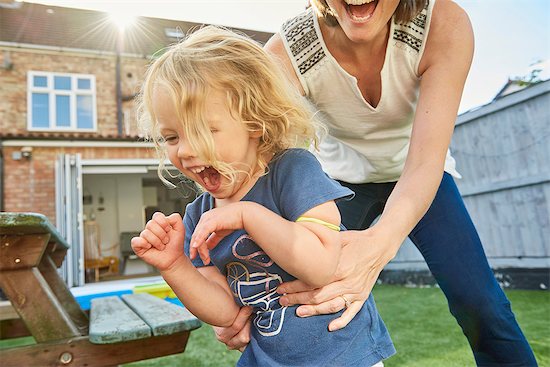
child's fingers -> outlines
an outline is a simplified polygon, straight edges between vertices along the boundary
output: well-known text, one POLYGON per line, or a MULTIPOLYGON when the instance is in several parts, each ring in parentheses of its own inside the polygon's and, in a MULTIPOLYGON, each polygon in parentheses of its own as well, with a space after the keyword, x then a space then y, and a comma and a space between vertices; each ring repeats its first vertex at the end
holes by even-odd
POLYGON ((216 233, 212 233, 208 238, 205 243, 207 248, 210 250, 216 247, 219 243, 225 236, 221 236, 216 233))
POLYGON ((160 212, 155 212, 152 217, 148 224, 151 222, 155 222, 167 232, 170 230, 171 226, 167 216, 160 212))
POLYGON ((191 244, 199 244, 205 242, 211 234, 217 230, 217 222, 216 217, 211 215, 215 209, 214 210, 204 213, 201 217, 194 230, 193 234, 191 238, 191 244))
POLYGON ((205 226, 201 225, 202 217, 194 231, 190 241, 190 258, 194 259, 198 252, 198 254, 205 265, 207 265, 209 261, 208 249, 206 245, 206 241, 211 233, 205 231, 205 226))
POLYGON ((192 247, 199 247, 199 245, 205 242, 208 238, 211 232, 206 232, 203 226, 197 226, 195 229, 191 238, 191 242, 192 247))
POLYGON ((192 245, 190 248, 190 258, 192 259, 197 256, 196 255, 198 251, 199 256, 204 264, 208 265, 210 261, 209 255, 209 251, 206 245, 207 244, 203 242, 203 243, 192 245))
POLYGON ((139 256, 152 247, 151 244, 141 237, 133 237, 131 240, 131 246, 133 251, 139 256))
POLYGON ((155 236, 159 238, 162 243, 165 244, 169 242, 169 237, 168 232, 170 231, 170 227, 168 224, 168 230, 164 229, 167 228, 163 226, 157 222, 153 220, 152 220, 147 223, 145 230, 147 230, 154 234, 155 236))
POLYGON ((197 250, 197 248, 193 246, 190 246, 189 254, 189 258, 192 260, 195 259, 198 253, 197 250))
POLYGON ((203 245, 198 248, 199 256, 200 254, 201 259, 205 265, 208 265, 210 261, 209 252, 208 247, 207 249, 205 242, 203 245))
POLYGON ((166 218, 169 224, 172 228, 173 229, 179 232, 185 232, 185 230, 182 218, 179 213, 174 213, 167 217, 166 218))
POLYGON ((165 246, 166 246, 164 242, 163 241, 164 238, 168 238, 165 232, 161 232, 164 233, 161 238, 155 233, 152 231, 146 228, 140 233, 140 237, 149 243, 154 247, 159 250, 164 250, 165 246))

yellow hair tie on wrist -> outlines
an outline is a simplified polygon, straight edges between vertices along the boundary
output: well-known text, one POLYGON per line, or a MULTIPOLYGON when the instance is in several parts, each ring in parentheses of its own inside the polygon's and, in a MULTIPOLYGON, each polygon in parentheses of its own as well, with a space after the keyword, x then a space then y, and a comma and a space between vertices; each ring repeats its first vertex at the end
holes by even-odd
POLYGON ((322 220, 316 218, 306 217, 301 217, 297 218, 296 222, 308 222, 320 224, 332 230, 339 231, 341 230, 340 227, 334 224, 326 222, 322 220))

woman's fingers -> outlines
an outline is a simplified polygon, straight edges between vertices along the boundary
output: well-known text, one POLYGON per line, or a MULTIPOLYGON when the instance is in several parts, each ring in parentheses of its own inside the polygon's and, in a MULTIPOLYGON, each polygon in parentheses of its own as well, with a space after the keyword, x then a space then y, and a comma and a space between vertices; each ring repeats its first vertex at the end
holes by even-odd
POLYGON ((300 317, 307 317, 317 315, 321 315, 335 313, 340 311, 346 307, 346 301, 341 297, 337 297, 324 302, 317 305, 302 305, 296 309, 296 314, 300 317))
POLYGON ((355 300, 356 294, 343 294, 318 304, 311 304, 303 305, 297 308, 296 313, 299 317, 305 317, 335 313, 345 309, 341 316, 331 321, 328 327, 328 331, 335 331, 344 328, 356 315, 361 309, 365 301, 362 299, 355 300))
POLYGON ((228 341, 226 345, 228 349, 233 350, 238 350, 242 352, 248 344, 250 341, 250 322, 248 322, 232 339, 228 341))
POLYGON ((315 288, 313 288, 302 281, 298 280, 293 280, 295 281, 285 282, 278 286, 277 291, 280 294, 291 293, 295 293, 309 291, 313 290, 315 288))
POLYGON ((250 331, 251 325, 249 321, 241 330, 236 336, 233 340, 233 342, 228 345, 228 348, 235 350, 240 350, 238 351, 243 352, 247 345, 249 344, 250 340, 250 331))
POLYGON ((337 318, 330 322, 328 327, 329 331, 335 331, 343 328, 348 325, 350 321, 354 318, 361 309, 365 301, 366 300, 357 300, 359 301, 354 301, 350 303, 349 307, 347 307, 340 317, 337 318))
POLYGON ((217 339, 223 343, 230 349, 238 349, 242 351, 249 342, 250 340, 250 316, 253 310, 252 307, 242 307, 239 312, 239 313, 234 322, 230 327, 224 328, 216 327, 214 328, 217 339))
POLYGON ((339 295, 345 293, 355 293, 342 281, 337 281, 329 284, 321 288, 313 289, 306 284, 300 281, 294 281, 285 283, 278 287, 278 292, 285 291, 289 291, 282 296, 280 301, 281 305, 288 306, 299 304, 302 305, 317 306, 322 303, 326 302, 335 298, 339 295))

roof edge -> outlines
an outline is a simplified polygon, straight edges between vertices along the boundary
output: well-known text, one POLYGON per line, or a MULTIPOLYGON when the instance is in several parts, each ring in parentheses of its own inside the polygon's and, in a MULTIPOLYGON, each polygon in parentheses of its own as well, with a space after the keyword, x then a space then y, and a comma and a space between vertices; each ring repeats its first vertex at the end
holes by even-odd
POLYGON ((460 125, 498 111, 512 106, 533 98, 550 92, 550 80, 546 80, 533 85, 529 87, 504 96, 487 104, 466 112, 457 117, 455 125, 460 125))

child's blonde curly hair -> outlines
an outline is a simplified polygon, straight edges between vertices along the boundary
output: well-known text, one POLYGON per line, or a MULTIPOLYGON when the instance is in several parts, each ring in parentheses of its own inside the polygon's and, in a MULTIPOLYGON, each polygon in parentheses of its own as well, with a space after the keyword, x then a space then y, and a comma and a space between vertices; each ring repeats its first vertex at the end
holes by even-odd
POLYGON ((267 165, 265 158, 291 147, 308 147, 312 143, 316 145, 315 128, 311 113, 302 98, 284 76, 279 65, 254 41, 248 37, 220 27, 206 26, 190 34, 181 42, 170 47, 151 64, 146 74, 139 101, 138 114, 140 127, 146 137, 154 142, 160 157, 159 176, 165 183, 170 184, 164 176, 166 155, 153 107, 153 94, 157 88, 162 88, 172 99, 166 103, 173 103, 190 145, 195 152, 231 182, 235 180, 237 172, 230 164, 217 161, 215 153, 213 140, 205 114, 208 93, 215 90, 226 93, 229 108, 238 120, 242 121, 250 133, 262 132, 258 149, 258 165, 263 173, 267 165))

